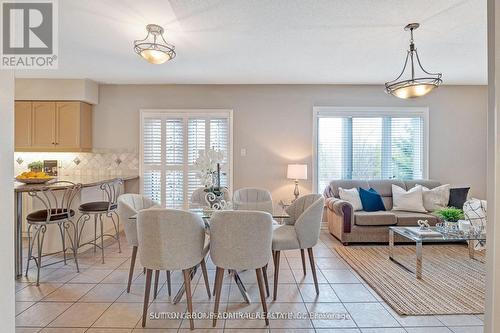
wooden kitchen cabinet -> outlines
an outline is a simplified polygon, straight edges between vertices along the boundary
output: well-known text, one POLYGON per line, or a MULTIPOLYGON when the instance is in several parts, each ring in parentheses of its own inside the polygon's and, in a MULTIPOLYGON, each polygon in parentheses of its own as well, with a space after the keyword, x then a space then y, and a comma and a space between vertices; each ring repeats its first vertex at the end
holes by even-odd
POLYGON ((29 148, 32 143, 32 109, 31 102, 15 102, 15 146, 21 148, 29 148))
POLYGON ((36 151, 59 152, 80 152, 91 151, 92 147, 92 106, 86 103, 77 101, 59 102, 45 101, 41 102, 35 101, 31 102, 23 101, 16 101, 15 111, 16 133, 16 139, 15 143, 16 151, 36 151))

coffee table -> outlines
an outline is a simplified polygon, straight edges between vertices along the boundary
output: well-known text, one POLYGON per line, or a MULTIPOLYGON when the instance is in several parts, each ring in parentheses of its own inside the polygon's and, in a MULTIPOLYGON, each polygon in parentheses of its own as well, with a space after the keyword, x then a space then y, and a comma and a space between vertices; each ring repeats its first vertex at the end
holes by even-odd
POLYGON ((422 278, 422 248, 424 243, 439 243, 460 242, 469 241, 469 257, 474 260, 474 245, 473 240, 486 241, 486 234, 458 233, 446 233, 435 227, 428 228, 431 230, 439 233, 439 235, 435 236, 420 235, 410 230, 414 229, 410 227, 389 227, 389 259, 409 271, 413 272, 413 270, 407 267, 396 259, 394 255, 394 235, 396 234, 415 242, 416 246, 416 265, 415 272, 417 280, 422 278))

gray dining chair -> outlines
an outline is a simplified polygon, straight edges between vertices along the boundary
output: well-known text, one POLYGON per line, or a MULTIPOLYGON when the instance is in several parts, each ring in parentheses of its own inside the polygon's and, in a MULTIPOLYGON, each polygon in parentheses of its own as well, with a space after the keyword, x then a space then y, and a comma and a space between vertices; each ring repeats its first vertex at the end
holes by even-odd
MULTIPOLYGON (((191 212, 171 209, 146 209, 139 211, 137 220, 138 240, 140 248, 139 254, 141 265, 146 268, 146 279, 143 309, 142 327, 145 327, 151 286, 152 271, 173 271, 178 270, 183 272, 185 289, 189 314, 193 312, 191 282, 191 273, 194 268, 201 265, 208 296, 211 296, 205 259, 209 249, 209 242, 206 238, 205 224, 201 217, 191 212)), ((194 319, 190 317, 190 328, 194 330, 194 319)))
POLYGON ((63 260, 66 266, 66 253, 67 249, 66 242, 66 238, 69 239, 75 262, 77 272, 79 272, 79 268, 77 256, 77 229, 73 221, 76 212, 72 208, 73 201, 81 189, 82 185, 66 181, 59 181, 43 187, 38 190, 28 192, 29 196, 33 198, 34 202, 38 203, 44 208, 30 213, 26 216, 28 227, 28 257, 25 276, 28 276, 29 267, 31 259, 35 261, 37 268, 36 286, 39 286, 40 270, 42 267, 42 254, 45 235, 48 226, 53 225, 57 225, 61 236, 63 260), (37 255, 35 256, 33 252, 36 242, 37 255))
MULTIPOLYGON (((160 205, 144 195, 129 193, 127 194, 123 194, 118 197, 118 210, 117 210, 119 217, 123 224, 127 242, 132 248, 132 254, 127 287, 127 293, 130 292, 131 285, 136 259, 138 248, 137 224, 135 219, 130 219, 137 215, 140 210, 151 208, 160 208, 160 205)), ((167 270, 167 283, 169 294, 171 293, 170 280, 170 272, 167 270)), ((154 284, 157 285, 157 279, 154 284)))
POLYGON ((319 239, 320 229, 324 205, 324 199, 322 195, 318 194, 310 194, 301 197, 294 201, 286 210, 287 213, 290 217, 285 220, 285 224, 274 227, 272 241, 272 245, 274 268, 274 287, 273 300, 276 301, 279 272, 280 252, 286 250, 296 250, 300 249, 304 274, 306 274, 306 270, 304 249, 307 249, 312 273, 317 294, 319 294, 319 290, 314 260, 313 248, 317 243, 319 239))
POLYGON ((269 212, 267 213, 273 214, 273 204, 271 194, 268 190, 259 188, 243 188, 235 191, 233 195, 233 208, 236 210, 251 210, 269 212))
POLYGON ((264 292, 263 279, 263 269, 268 263, 271 257, 272 227, 272 217, 269 213, 256 211, 218 211, 213 213, 210 222, 210 230, 211 246, 210 255, 213 262, 216 267, 215 288, 215 297, 213 326, 215 327, 216 325, 223 279, 224 275, 224 270, 246 270, 255 269, 266 325, 269 325, 267 314, 267 306, 264 292))

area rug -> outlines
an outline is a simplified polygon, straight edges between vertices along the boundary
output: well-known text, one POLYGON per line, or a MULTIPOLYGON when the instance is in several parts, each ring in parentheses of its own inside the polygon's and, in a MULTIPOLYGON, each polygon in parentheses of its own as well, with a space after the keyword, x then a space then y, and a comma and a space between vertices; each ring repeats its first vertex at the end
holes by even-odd
MULTIPOLYGON (((400 315, 430 315, 453 314, 479 314, 484 313, 485 286, 485 271, 484 256, 480 253, 476 253, 475 259, 470 259, 467 247, 460 245, 423 245, 423 256, 422 279, 416 279, 415 274, 407 270, 389 259, 387 246, 351 246, 337 247, 336 251, 378 294, 387 303, 400 315)), ((394 252, 395 258, 413 271, 415 270, 415 246, 396 246, 394 252)))

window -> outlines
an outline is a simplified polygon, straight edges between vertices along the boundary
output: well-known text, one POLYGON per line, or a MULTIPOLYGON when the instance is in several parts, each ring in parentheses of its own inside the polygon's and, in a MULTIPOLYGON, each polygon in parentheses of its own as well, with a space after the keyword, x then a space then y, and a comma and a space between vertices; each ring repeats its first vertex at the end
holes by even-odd
POLYGON ((419 179, 427 177, 427 126, 428 110, 424 108, 345 108, 319 107, 314 110, 315 132, 315 184, 318 191, 322 191, 332 179, 419 179))
POLYGON ((202 186, 197 174, 197 170, 194 165, 200 150, 213 148, 224 152, 224 160, 221 166, 221 186, 231 186, 232 151, 231 145, 232 119, 232 110, 142 110, 141 115, 141 189, 143 194, 169 208, 187 208, 192 192, 202 186))

